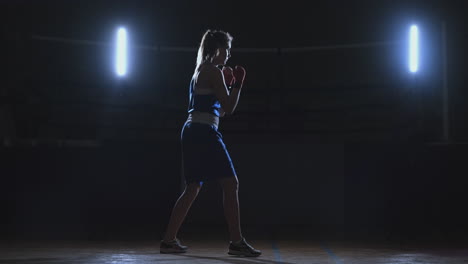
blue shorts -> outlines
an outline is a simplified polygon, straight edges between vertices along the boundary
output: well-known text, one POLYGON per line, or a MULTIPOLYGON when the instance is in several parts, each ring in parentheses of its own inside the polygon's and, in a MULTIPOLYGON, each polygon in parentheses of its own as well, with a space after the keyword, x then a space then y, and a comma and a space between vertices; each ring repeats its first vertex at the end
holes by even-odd
POLYGON ((214 126, 206 124, 188 122, 182 127, 181 135, 183 173, 187 184, 195 182, 203 182, 209 180, 217 179, 225 177, 235 177, 236 173, 232 161, 224 143, 222 135, 214 126))

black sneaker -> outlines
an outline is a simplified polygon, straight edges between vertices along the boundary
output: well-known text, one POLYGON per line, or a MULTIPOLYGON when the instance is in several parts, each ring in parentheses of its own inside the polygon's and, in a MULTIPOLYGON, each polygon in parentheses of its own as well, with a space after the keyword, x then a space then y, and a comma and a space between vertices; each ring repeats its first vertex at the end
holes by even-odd
POLYGON ((161 241, 160 248, 160 253, 164 254, 169 253, 183 253, 187 252, 188 247, 186 246, 181 245, 179 240, 177 239, 173 240, 175 241, 170 242, 166 242, 163 240, 161 241))
POLYGON ((231 255, 241 256, 252 257, 257 257, 261 255, 261 251, 255 249, 250 245, 246 242, 244 238, 242 238, 241 242, 238 244, 231 242, 229 248, 228 254, 231 255))

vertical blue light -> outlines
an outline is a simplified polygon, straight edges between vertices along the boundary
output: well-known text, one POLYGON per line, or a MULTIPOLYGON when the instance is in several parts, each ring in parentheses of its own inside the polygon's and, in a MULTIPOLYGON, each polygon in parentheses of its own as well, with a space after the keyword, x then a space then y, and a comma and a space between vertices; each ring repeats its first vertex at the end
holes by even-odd
POLYGON ((409 33, 409 68, 410 72, 415 73, 418 71, 419 65, 419 31, 417 26, 413 24, 410 28, 409 33))
POLYGON ((117 32, 116 45, 116 54, 115 67, 117 75, 121 77, 125 76, 127 72, 127 45, 128 47, 127 38, 127 32, 125 28, 121 27, 122 28, 119 28, 117 32))

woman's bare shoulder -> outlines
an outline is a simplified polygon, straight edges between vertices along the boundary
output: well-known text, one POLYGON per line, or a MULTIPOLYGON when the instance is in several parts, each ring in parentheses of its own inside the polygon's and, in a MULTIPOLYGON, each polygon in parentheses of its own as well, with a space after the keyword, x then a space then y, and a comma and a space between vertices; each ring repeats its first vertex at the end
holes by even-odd
POLYGON ((199 72, 197 78, 197 83, 201 83, 208 87, 208 86, 212 86, 213 82, 217 82, 215 80, 222 78, 222 71, 218 68, 215 66, 211 64, 207 64, 201 67, 200 66, 199 72))
POLYGON ((205 64, 200 67, 200 73, 205 73, 209 75, 218 74, 222 71, 214 65, 212 64, 205 64))

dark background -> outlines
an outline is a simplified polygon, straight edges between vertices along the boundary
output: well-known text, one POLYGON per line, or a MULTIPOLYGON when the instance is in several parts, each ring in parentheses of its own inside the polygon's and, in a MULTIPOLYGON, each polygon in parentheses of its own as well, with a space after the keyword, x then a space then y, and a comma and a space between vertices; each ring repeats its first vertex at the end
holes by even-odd
MULTIPOLYGON (((247 70, 246 82, 235 114, 222 118, 220 127, 239 176, 242 225, 245 233, 271 237, 293 235, 343 239, 430 240, 445 242, 463 240, 468 233, 466 205, 468 138, 466 95, 468 33, 464 2, 430 1, 234 1, 1 1, 3 79, 0 88, 0 129, 2 140, 0 167, 1 238, 9 239, 159 239, 165 228, 172 207, 180 192, 180 129, 185 121, 189 83, 195 64, 197 46, 205 29, 222 29, 234 35, 231 65, 242 64, 247 70), (132 45, 129 74, 125 80, 118 80, 113 71, 112 41, 118 25, 126 25, 132 45), (417 22, 421 31, 421 67, 417 75, 408 74, 406 63, 406 40, 408 25, 417 22), (446 25, 447 65, 450 132, 448 141, 443 138, 442 98, 443 66, 441 24, 446 25), (396 44, 296 51, 287 48, 314 47, 332 47, 336 45, 392 41, 396 44), (167 51, 164 47, 187 47, 188 51, 167 51)), ((227 239, 222 207, 221 190, 215 183, 206 183, 181 230, 181 235, 200 230, 216 230, 227 239)))

